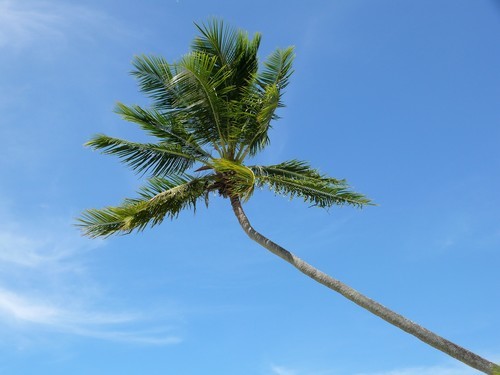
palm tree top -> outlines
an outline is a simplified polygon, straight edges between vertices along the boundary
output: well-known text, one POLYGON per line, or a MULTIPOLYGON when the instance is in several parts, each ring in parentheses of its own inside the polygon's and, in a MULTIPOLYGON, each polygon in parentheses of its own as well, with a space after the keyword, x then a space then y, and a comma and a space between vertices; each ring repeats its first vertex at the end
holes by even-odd
POLYGON ((304 161, 292 160, 269 166, 247 165, 246 161, 269 145, 269 130, 277 118, 276 110, 283 106, 282 97, 291 75, 294 56, 293 47, 277 49, 259 66, 258 54, 261 37, 257 32, 251 39, 246 32, 229 27, 219 20, 213 20, 205 24, 196 26, 199 32, 191 44, 191 52, 171 64, 162 57, 141 55, 134 58, 132 74, 136 77, 141 91, 152 100, 149 108, 118 103, 115 110, 123 119, 135 123, 155 139, 155 143, 138 143, 98 134, 85 144, 106 154, 115 155, 135 171, 150 177, 135 199, 126 199, 121 205, 85 211, 79 221, 84 234, 91 237, 108 236, 115 233, 126 233, 161 223, 165 217, 175 218, 184 208, 194 208, 200 199, 208 203, 209 192, 216 192, 224 198, 237 198, 244 201, 250 198, 255 187, 267 186, 277 194, 301 198, 310 204, 326 208, 336 205, 350 205, 360 207, 371 204, 370 200, 361 194, 353 192, 345 181, 329 177, 320 173, 304 161))

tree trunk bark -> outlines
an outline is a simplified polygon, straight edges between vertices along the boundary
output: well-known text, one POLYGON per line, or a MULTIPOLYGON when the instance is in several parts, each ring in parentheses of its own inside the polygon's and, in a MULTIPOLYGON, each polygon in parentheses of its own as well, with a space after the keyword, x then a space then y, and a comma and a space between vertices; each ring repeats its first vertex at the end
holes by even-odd
POLYGON ((247 235, 253 240, 265 248, 286 261, 305 274, 314 280, 339 293, 348 299, 388 322, 437 349, 474 368, 486 374, 499 374, 500 367, 468 350, 453 343, 417 324, 396 313, 377 302, 363 295, 354 289, 322 272, 262 235, 252 227, 241 205, 240 200, 236 197, 230 197, 233 210, 240 224, 247 235))

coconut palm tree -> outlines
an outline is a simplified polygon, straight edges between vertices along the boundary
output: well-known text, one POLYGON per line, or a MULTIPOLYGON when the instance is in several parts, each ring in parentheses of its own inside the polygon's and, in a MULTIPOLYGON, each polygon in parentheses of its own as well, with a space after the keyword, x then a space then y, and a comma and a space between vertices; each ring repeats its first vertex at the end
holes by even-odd
POLYGON ((227 27, 219 20, 198 27, 200 35, 194 39, 189 53, 176 62, 168 63, 163 57, 139 56, 133 60, 133 74, 138 80, 140 88, 152 101, 150 108, 118 104, 115 111, 125 119, 135 123, 156 140, 156 143, 138 143, 98 134, 86 144, 94 149, 117 156, 132 169, 151 178, 134 199, 125 199, 121 205, 85 211, 79 220, 83 233, 90 237, 104 237, 117 233, 128 233, 160 224, 165 218, 176 218, 181 210, 194 209, 200 200, 207 205, 212 192, 230 200, 233 211, 246 234, 253 240, 318 282, 337 292, 385 320, 444 352, 481 371, 491 374, 494 364, 444 339, 397 314, 308 264, 255 230, 245 214, 242 204, 251 197, 255 187, 268 187, 277 194, 302 199, 311 205, 327 208, 337 205, 363 206, 372 204, 368 198, 351 190, 346 181, 323 175, 304 161, 292 160, 273 165, 249 165, 246 161, 268 146, 272 121, 277 119, 276 110, 283 105, 282 96, 292 74, 293 48, 276 49, 259 69, 257 54, 261 38, 258 33, 251 38, 244 32, 227 27))

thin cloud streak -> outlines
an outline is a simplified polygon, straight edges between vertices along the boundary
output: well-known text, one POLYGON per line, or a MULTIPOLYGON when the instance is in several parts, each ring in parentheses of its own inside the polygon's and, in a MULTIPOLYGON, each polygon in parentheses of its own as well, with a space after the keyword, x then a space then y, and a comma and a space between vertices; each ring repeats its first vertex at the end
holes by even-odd
POLYGON ((93 9, 79 5, 45 2, 0 0, 0 49, 7 48, 18 50, 30 46, 35 46, 43 42, 50 42, 53 47, 55 42, 65 42, 69 36, 77 35, 80 39, 91 39, 92 35, 99 34, 99 36, 116 34, 122 36, 127 33, 126 28, 120 26, 118 22, 108 15, 93 9))
MULTIPOLYGON (((0 263, 8 263, 14 266, 33 268, 52 265, 53 267, 60 266, 62 261, 70 258, 75 255, 75 248, 79 245, 70 242, 66 239, 59 238, 57 241, 47 236, 34 238, 18 233, 14 230, 2 230, 0 233, 0 263)), ((81 247, 77 250, 81 252, 85 250, 81 247)))
POLYGON ((271 368, 272 373, 276 375, 297 375, 297 372, 289 368, 287 368, 283 366, 272 365, 271 368))
POLYGON ((125 323, 133 321, 138 318, 130 314, 113 314, 91 313, 73 311, 59 307, 56 304, 45 301, 40 301, 35 298, 30 298, 4 289, 0 289, 0 314, 3 314, 22 322, 34 323, 59 327, 67 327, 76 326, 84 324, 91 325, 104 325, 125 323))
POLYGON ((464 365, 463 367, 453 366, 441 366, 419 367, 408 368, 398 369, 388 371, 369 373, 360 373, 355 375, 477 375, 481 372, 468 368, 464 365))
POLYGON ((38 9, 34 9, 30 7, 24 7, 18 3, 7 1, 0 1, 0 47, 13 46, 23 46, 41 37, 57 38, 61 38, 63 34, 58 25, 64 22, 62 15, 46 7, 38 9))
POLYGON ((50 306, 38 305, 27 301, 23 298, 11 292, 0 289, 0 314, 18 320, 34 323, 45 324, 51 324, 56 317, 61 314, 58 310, 50 306))
MULTIPOLYGON (((104 340, 142 345, 167 345, 179 343, 183 340, 173 333, 175 328, 167 327, 155 316, 141 312, 114 312, 109 309, 105 310, 94 308, 105 296, 100 295, 99 285, 86 271, 84 257, 92 248, 87 240, 76 238, 76 233, 72 236, 63 236, 65 231, 58 226, 30 229, 25 222, 21 233, 14 221, 3 215, 0 219, 0 227, 4 228, 0 233, 0 329, 4 331, 27 334, 39 330, 104 340), (44 233, 42 238, 35 233, 44 233)), ((166 311, 166 316, 176 317, 178 313, 174 311, 166 311)))
POLYGON ((81 311, 74 311, 66 309, 49 302, 41 301, 14 293, 0 288, 0 315, 3 319, 3 323, 8 325, 10 320, 17 328, 28 324, 30 329, 36 326, 50 329, 56 332, 118 342, 122 342, 149 345, 167 345, 180 343, 183 339, 169 333, 170 329, 160 328, 145 330, 135 330, 125 326, 120 330, 109 328, 124 325, 135 325, 143 320, 139 314, 124 313, 118 314, 81 311))
MULTIPOLYGON (((464 365, 456 365, 452 364, 447 366, 445 365, 427 366, 396 369, 378 372, 370 372, 356 373, 353 375, 477 375, 481 373, 464 365)), ((271 373, 274 375, 300 375, 339 374, 338 372, 333 370, 329 371, 322 371, 320 372, 302 369, 301 371, 295 370, 285 366, 271 365, 271 373)))

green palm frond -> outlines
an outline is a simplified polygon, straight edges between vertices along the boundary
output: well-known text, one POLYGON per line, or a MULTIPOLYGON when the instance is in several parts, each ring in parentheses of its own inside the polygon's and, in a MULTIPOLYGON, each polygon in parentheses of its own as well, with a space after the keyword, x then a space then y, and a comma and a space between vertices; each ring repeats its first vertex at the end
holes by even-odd
POLYGON ((268 59, 264 64, 264 70, 255 77, 255 85, 248 87, 246 91, 246 95, 244 101, 245 105, 245 112, 254 116, 253 121, 244 122, 245 126, 241 129, 245 136, 242 136, 244 147, 241 148, 237 159, 242 161, 247 155, 254 156, 269 144, 268 132, 271 127, 271 121, 278 119, 276 112, 277 108, 284 106, 281 100, 283 93, 282 89, 288 85, 289 78, 293 72, 292 67, 294 56, 293 47, 276 50, 268 59))
POLYGON ((227 122, 223 120, 227 115, 227 107, 222 95, 233 88, 225 86, 226 81, 231 72, 222 68, 216 73, 215 68, 215 58, 199 53, 192 53, 187 55, 175 66, 176 72, 170 83, 170 87, 174 87, 179 94, 175 104, 183 112, 177 115, 178 119, 184 114, 186 126, 190 126, 190 130, 199 134, 209 141, 220 154, 223 155, 227 141, 227 122))
POLYGON ((285 49, 278 49, 273 52, 264 63, 264 70, 259 75, 259 83, 264 88, 275 83, 280 90, 286 87, 289 83, 289 79, 293 72, 292 68, 292 64, 295 56, 293 47, 289 47, 285 49))
POLYGON ((258 69, 258 59, 257 55, 260 44, 261 38, 260 34, 256 33, 252 40, 249 39, 247 34, 239 30, 236 57, 234 62, 229 66, 233 72, 231 79, 231 84, 237 88, 236 95, 229 96, 228 99, 233 100, 239 100, 243 97, 244 87, 251 85, 254 83, 258 69))
POLYGON ((244 65, 247 72, 255 72, 258 67, 256 55, 260 44, 261 36, 258 32, 251 41, 246 32, 225 25, 222 20, 213 19, 208 22, 200 25, 195 24, 201 34, 195 38, 192 44, 192 50, 216 57, 216 63, 218 68, 228 66, 238 71, 238 64, 242 69, 244 65))
POLYGON ((268 132, 271 126, 271 121, 277 118, 275 112, 279 105, 280 93, 276 84, 271 84, 266 87, 261 96, 259 103, 259 108, 256 114, 255 128, 253 130, 250 138, 245 139, 245 143, 247 148, 242 157, 244 158, 247 154, 253 156, 266 147, 270 141, 268 136, 268 132))
POLYGON ((272 84, 267 86, 262 94, 261 101, 261 107, 257 115, 257 121, 263 130, 266 130, 269 126, 271 120, 276 118, 275 111, 278 106, 280 94, 278 86, 276 84, 272 84))
POLYGON ((360 207, 373 204, 370 199, 361 194, 352 191, 346 181, 332 178, 321 174, 316 170, 312 168, 305 162, 293 160, 279 164, 270 166, 254 166, 250 167, 254 173, 256 178, 256 185, 260 187, 266 185, 277 194, 289 196, 290 198, 299 197, 305 201, 319 207, 327 208, 336 205, 350 205, 360 207))
POLYGON ((118 102, 114 112, 121 115, 123 119, 132 122, 137 123, 143 130, 169 144, 174 145, 178 145, 196 157, 201 159, 212 157, 209 153, 203 149, 202 145, 208 143, 206 139, 200 138, 199 133, 189 133, 181 122, 174 113, 161 113, 154 109, 145 109, 136 105, 132 106, 128 106, 118 102))
POLYGON ((258 70, 258 61, 257 54, 261 39, 261 35, 257 33, 250 39, 247 33, 243 31, 229 27, 221 20, 213 19, 206 24, 196 25, 201 34, 200 36, 196 37, 192 44, 192 50, 215 58, 217 70, 222 69, 230 70, 231 74, 226 79, 225 86, 233 88, 223 95, 227 101, 238 101, 244 97, 243 93, 246 87, 253 84, 254 78, 258 70))
POLYGON ((167 178, 153 178, 149 180, 147 185, 139 191, 139 198, 127 199, 119 206, 107 207, 103 209, 90 209, 84 212, 78 220, 78 225, 86 236, 93 238, 100 237, 106 237, 118 233, 126 234, 135 230, 140 231, 149 226, 159 225, 165 218, 176 218, 182 210, 190 208, 195 210, 198 199, 204 199, 208 206, 207 185, 210 181, 210 177, 196 178, 189 176, 172 175, 167 178))
POLYGON ((201 34, 194 39, 191 47, 193 51, 197 51, 208 55, 216 57, 217 66, 220 67, 232 64, 236 57, 239 33, 236 29, 227 27, 222 20, 214 19, 206 23, 200 25, 195 23, 195 25, 201 34))
POLYGON ((171 145, 162 143, 156 144, 137 143, 124 140, 103 135, 97 135, 85 144, 86 145, 96 150, 100 150, 104 153, 118 156, 123 162, 139 173, 150 173, 154 176, 159 176, 182 173, 192 166, 197 161, 205 163, 205 160, 198 158, 189 149, 185 150, 180 146, 175 144, 171 145))
POLYGON ((141 55, 135 57, 132 63, 135 69, 130 73, 137 78, 141 91, 145 93, 153 99, 154 105, 156 108, 160 108, 164 110, 168 110, 172 109, 174 100, 176 99, 175 91, 166 89, 172 77, 171 65, 162 57, 141 55))

